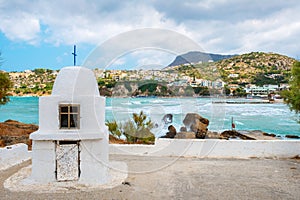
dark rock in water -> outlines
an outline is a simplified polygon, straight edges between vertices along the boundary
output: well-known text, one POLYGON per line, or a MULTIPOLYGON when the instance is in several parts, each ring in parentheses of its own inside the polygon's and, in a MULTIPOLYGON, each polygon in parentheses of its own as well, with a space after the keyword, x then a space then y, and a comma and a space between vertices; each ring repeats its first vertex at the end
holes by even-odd
POLYGON ((165 116, 164 114, 163 120, 165 123, 166 124, 172 123, 173 119, 173 115, 171 114, 166 114, 165 116))
POLYGON ((275 134, 271 134, 264 132, 260 130, 239 130, 239 133, 246 136, 250 137, 256 140, 275 140, 277 139, 275 134))
POLYGON ((172 125, 171 124, 168 128, 169 133, 168 131, 166 134, 167 135, 160 137, 163 138, 174 138, 177 132, 175 127, 172 125))
POLYGON ((300 155, 297 155, 291 158, 292 159, 300 159, 300 155))
POLYGON ((201 129, 197 129, 196 136, 196 138, 203 139, 207 136, 206 135, 208 129, 206 127, 206 130, 205 128, 203 132, 201 129))
POLYGON ((196 113, 187 113, 183 121, 184 124, 188 131, 194 132, 196 136, 196 138, 201 138, 201 139, 205 138, 206 134, 208 130, 207 126, 209 125, 209 120, 203 117, 196 113))
POLYGON ((196 136, 194 132, 178 132, 174 138, 179 139, 196 139, 196 136))
POLYGON ((167 136, 170 138, 174 138, 177 132, 175 127, 172 125, 171 124, 168 128, 168 132, 169 131, 166 135, 167 136))
POLYGON ((187 132, 187 131, 186 127, 181 127, 180 130, 180 132, 187 132))
POLYGON ((168 128, 168 130, 171 134, 172 133, 176 134, 176 128, 172 125, 171 124, 168 128))
POLYGON ((220 134, 218 132, 214 132, 208 131, 205 138, 208 139, 220 139, 220 134))
POLYGON ((263 132, 262 134, 265 136, 273 137, 277 137, 276 136, 275 134, 271 134, 263 132))
POLYGON ((226 139, 235 138, 239 138, 245 140, 255 140, 254 138, 244 135, 234 130, 227 130, 229 131, 225 131, 220 134, 220 139, 226 139))
MULTIPOLYGON (((203 124, 209 125, 209 120, 205 118, 203 118, 203 117, 199 119, 203 124)), ((200 114, 199 116, 201 117, 200 114)))
POLYGON ((300 139, 300 137, 296 135, 285 135, 286 138, 296 139, 300 139))
POLYGON ((209 125, 209 120, 205 118, 204 118, 198 114, 196 113, 187 113, 184 120, 183 121, 184 125, 187 127, 191 125, 191 123, 195 123, 196 120, 198 120, 202 123, 208 125, 209 125))

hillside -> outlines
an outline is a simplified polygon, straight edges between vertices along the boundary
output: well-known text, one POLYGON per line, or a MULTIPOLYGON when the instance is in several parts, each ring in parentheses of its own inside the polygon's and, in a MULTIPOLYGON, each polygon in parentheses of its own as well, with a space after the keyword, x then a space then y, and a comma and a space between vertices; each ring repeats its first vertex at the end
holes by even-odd
POLYGON ((222 55, 218 54, 206 53, 195 51, 191 52, 188 52, 188 53, 177 56, 173 62, 168 65, 169 66, 175 66, 192 63, 206 62, 213 61, 218 61, 229 58, 235 56, 233 55, 222 55))
MULTIPOLYGON (((290 71, 295 59, 282 55, 273 53, 254 52, 240 55, 239 55, 228 58, 214 62, 200 62, 195 61, 188 64, 184 64, 175 66, 169 66, 162 70, 135 70, 131 71, 123 70, 101 70, 95 69, 94 71, 97 78, 99 89, 102 96, 173 96, 177 94, 184 96, 191 93, 183 88, 188 85, 195 86, 211 87, 214 85, 219 85, 224 86, 222 80, 227 84, 237 84, 243 86, 249 83, 260 86, 266 84, 277 85, 281 83, 287 83, 290 76, 290 71), (176 88, 170 88, 177 86, 176 88)), ((20 72, 13 72, 9 73, 11 80, 14 84, 10 94, 15 96, 32 95, 38 96, 51 94, 53 84, 58 71, 43 69, 36 69, 32 71, 20 72)), ((202 59, 205 54, 197 52, 191 52, 187 55, 201 55, 197 60, 202 59)), ((216 54, 210 54, 218 56, 209 58, 221 59, 227 57, 216 54)))
POLYGON ((178 74, 198 78, 209 80, 216 80, 220 78, 224 81, 229 84, 237 84, 244 85, 249 83, 254 84, 260 85, 267 84, 274 84, 287 83, 289 78, 291 67, 296 60, 292 58, 283 55, 272 53, 254 52, 249 53, 235 56, 215 62, 203 63, 199 63, 187 65, 187 64, 176 66, 168 67, 167 70, 177 71, 178 74))
POLYGON ((253 52, 249 53, 240 55, 214 63, 219 70, 221 76, 224 81, 230 83, 237 83, 242 84, 249 83, 253 83, 258 85, 262 85, 264 83, 268 84, 272 84, 287 83, 290 73, 291 68, 293 64, 296 60, 292 58, 282 55, 274 53, 253 52))

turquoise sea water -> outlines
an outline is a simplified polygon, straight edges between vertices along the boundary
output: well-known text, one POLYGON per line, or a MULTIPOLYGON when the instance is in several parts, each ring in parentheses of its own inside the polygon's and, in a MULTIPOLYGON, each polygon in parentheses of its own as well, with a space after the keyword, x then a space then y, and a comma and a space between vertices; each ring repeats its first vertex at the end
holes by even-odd
POLYGON ((10 102, 4 105, 0 105, 0 122, 2 122, 8 119, 16 120, 21 122, 26 123, 38 124, 38 97, 10 97, 10 102))
MULTIPOLYGON (((271 104, 215 104, 214 101, 221 101, 224 99, 198 98, 106 98, 106 120, 127 121, 131 116, 133 112, 137 113, 143 110, 151 119, 156 124, 156 128, 153 130, 157 136, 164 135, 167 131, 168 124, 164 124, 162 119, 165 114, 173 114, 173 124, 178 130, 182 126, 182 122, 186 113, 191 112, 195 112, 210 120, 209 130, 218 131, 226 130, 231 128, 231 118, 233 117, 237 130, 259 130, 280 135, 292 134, 300 136, 300 124, 296 123, 297 117, 295 113, 290 111, 287 105, 281 103, 271 104)), ((26 123, 38 124, 38 97, 11 97, 11 101, 7 104, 0 107, 0 122, 11 119, 26 123)))

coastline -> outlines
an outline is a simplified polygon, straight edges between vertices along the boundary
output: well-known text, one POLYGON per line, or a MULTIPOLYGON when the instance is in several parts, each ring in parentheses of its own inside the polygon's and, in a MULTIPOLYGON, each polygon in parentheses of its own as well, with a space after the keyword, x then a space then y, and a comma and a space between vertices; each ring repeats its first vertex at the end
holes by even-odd
MULTIPOLYGON (((193 98, 200 99, 216 99, 229 100, 227 101, 223 101, 217 102, 219 101, 214 101, 211 103, 223 103, 232 104, 247 103, 247 102, 255 104, 256 103, 277 103, 284 104, 284 103, 283 99, 278 99, 270 100, 262 98, 250 99, 245 97, 241 97, 221 96, 144 96, 140 97, 136 96, 103 96, 110 99, 111 98, 118 98, 122 99, 127 98, 146 99, 160 98, 163 99, 189 99, 193 98), (244 99, 244 102, 240 101, 244 99), (238 100, 236 101, 231 101, 233 100, 238 100)), ((36 97, 51 96, 51 93, 43 94, 38 94, 30 93, 32 94, 21 95, 15 94, 17 95, 10 95, 9 98, 12 97, 36 97)))
MULTIPOLYGON (((197 107, 198 111, 196 112, 211 120, 211 122, 208 128, 211 131, 215 131, 220 132, 231 128, 230 118, 233 117, 238 130, 247 130, 245 131, 260 130, 270 134, 274 134, 283 136, 288 135, 300 135, 299 124, 295 121, 296 115, 290 111, 286 105, 280 102, 272 104, 217 104, 212 104, 213 98, 203 98, 185 97, 167 98, 161 97, 153 98, 149 97, 139 98, 122 98, 108 97, 106 103, 106 120, 111 120, 116 119, 117 121, 126 120, 124 117, 129 116, 134 112, 139 112, 141 109, 150 115, 152 120, 159 123, 162 118, 165 114, 170 113, 174 115, 174 121, 172 124, 179 130, 181 126, 182 118, 184 114, 197 107), (122 117, 119 115, 115 118, 115 112, 122 113, 128 113, 122 117)), ((25 96, 12 96, 11 102, 0 107, 0 121, 5 121, 11 119, 30 124, 34 124, 38 125, 38 97, 27 95, 25 96)), ((219 98, 220 101, 253 101, 253 99, 250 100, 237 98, 219 98)), ((164 135, 167 131, 162 133, 164 135)))
MULTIPOLYGON (((12 120, 8 120, 4 122, 0 122, 0 131, 1 129, 0 138, 0 147, 4 147, 9 145, 13 145, 19 143, 24 143, 28 145, 29 149, 31 149, 31 142, 29 139, 29 135, 34 131, 38 130, 38 126, 31 124, 26 124, 16 121, 12 120)), ((237 130, 236 132, 242 136, 244 136, 248 139, 242 139, 245 140, 286 140, 295 139, 300 141, 300 136, 295 136, 291 138, 286 138, 277 136, 273 134, 266 133, 262 131, 256 130, 253 131, 249 130, 237 130)), ((225 137, 220 133, 208 131, 207 135, 204 139, 209 140, 216 140, 214 139, 223 140, 242 140, 234 134, 230 135, 230 134, 225 137)), ((112 137, 109 138, 111 143, 121 144, 122 141, 116 140, 112 137)), ((195 139, 201 141, 202 139, 195 139)), ((226 131, 229 132, 231 131, 226 131)), ((177 139, 180 140, 182 139, 177 139)))

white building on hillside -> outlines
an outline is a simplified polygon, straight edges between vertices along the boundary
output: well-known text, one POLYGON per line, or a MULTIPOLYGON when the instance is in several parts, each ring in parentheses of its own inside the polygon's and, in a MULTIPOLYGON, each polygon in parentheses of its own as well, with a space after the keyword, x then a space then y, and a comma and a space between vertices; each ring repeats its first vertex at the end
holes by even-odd
POLYGON ((254 95, 267 95, 271 93, 274 93, 278 88, 278 86, 274 85, 265 85, 262 87, 257 86, 253 85, 249 86, 251 87, 246 87, 245 90, 246 93, 254 95))

